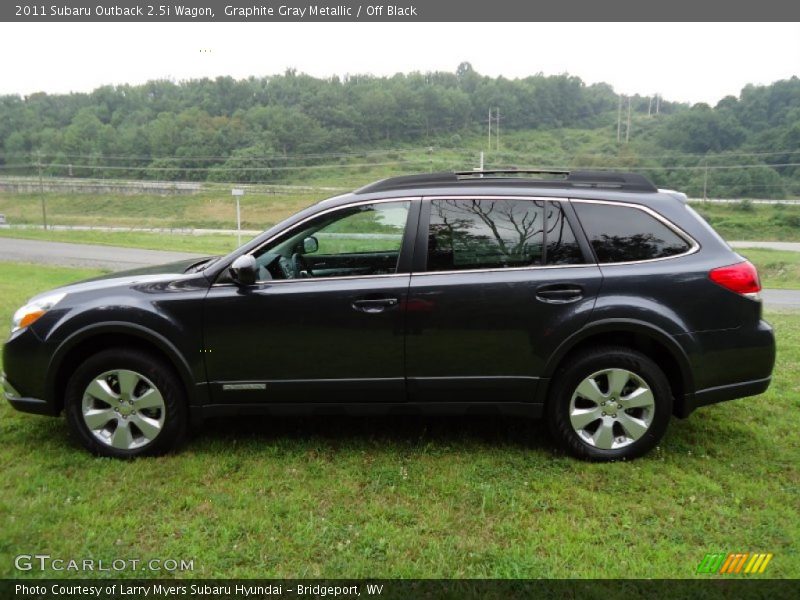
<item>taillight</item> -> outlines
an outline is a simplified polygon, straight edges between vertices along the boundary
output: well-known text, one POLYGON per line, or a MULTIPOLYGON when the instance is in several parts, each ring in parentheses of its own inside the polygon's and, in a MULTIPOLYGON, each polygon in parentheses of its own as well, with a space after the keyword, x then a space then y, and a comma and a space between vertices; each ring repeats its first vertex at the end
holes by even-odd
POLYGON ((729 290, 749 297, 754 299, 758 299, 761 286, 757 271, 754 265, 748 261, 738 263, 713 269, 709 273, 709 278, 717 284, 729 290))

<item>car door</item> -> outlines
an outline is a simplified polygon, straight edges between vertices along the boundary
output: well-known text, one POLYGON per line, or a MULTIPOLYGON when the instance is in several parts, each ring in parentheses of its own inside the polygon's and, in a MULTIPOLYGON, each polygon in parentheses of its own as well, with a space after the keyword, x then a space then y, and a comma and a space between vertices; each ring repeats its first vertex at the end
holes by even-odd
POLYGON ((253 252, 260 275, 255 285, 244 287, 223 279, 211 287, 205 302, 205 361, 213 404, 244 404, 256 402, 378 402, 405 401, 404 358, 404 309, 407 299, 411 254, 419 213, 419 198, 354 203, 326 210, 291 227, 253 252))
POLYGON ((452 198, 423 198, 407 311, 407 369, 409 396, 416 401, 532 402, 547 359, 560 343, 585 323, 593 308, 602 279, 568 201, 521 198, 452 198))

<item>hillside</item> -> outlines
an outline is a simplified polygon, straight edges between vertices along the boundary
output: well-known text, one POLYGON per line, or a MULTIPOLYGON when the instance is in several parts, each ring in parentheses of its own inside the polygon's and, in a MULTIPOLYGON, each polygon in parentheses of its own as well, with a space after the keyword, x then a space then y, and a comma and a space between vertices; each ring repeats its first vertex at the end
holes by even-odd
POLYGON ((659 184, 679 188, 697 196, 736 197, 798 197, 800 191, 800 80, 796 77, 766 86, 746 86, 737 97, 726 97, 713 107, 703 104, 691 106, 645 96, 630 97, 630 132, 627 128, 628 99, 619 97, 609 84, 586 85, 578 77, 537 75, 515 80, 482 76, 464 62, 455 73, 409 73, 388 77, 356 76, 320 79, 290 71, 280 75, 242 80, 224 77, 183 82, 153 81, 143 85, 105 86, 87 94, 0 96, 0 175, 87 177, 226 182, 307 183, 349 186, 377 175, 478 166, 478 154, 484 150, 488 166, 620 167, 645 172, 659 184), (495 118, 499 109, 500 139, 488 136, 489 109, 495 118))

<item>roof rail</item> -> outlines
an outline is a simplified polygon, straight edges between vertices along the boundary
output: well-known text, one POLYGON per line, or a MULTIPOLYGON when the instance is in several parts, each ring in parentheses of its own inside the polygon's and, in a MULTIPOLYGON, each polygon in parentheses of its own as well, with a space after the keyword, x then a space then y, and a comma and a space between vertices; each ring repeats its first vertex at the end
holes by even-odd
POLYGON ((361 194, 418 187, 441 187, 463 185, 497 185, 500 181, 507 185, 546 187, 611 189, 621 191, 654 192, 659 191, 650 180, 641 174, 615 171, 574 171, 554 169, 494 169, 484 170, 445 172, 422 174, 394 177, 374 182, 356 190, 355 194, 361 194), (561 177, 550 179, 532 178, 525 175, 556 175, 561 177))
POLYGON ((503 175, 516 175, 539 174, 564 175, 569 175, 570 171, 561 169, 488 169, 482 170, 478 169, 470 171, 455 171, 456 176, 465 178, 474 177, 482 178, 488 175, 492 176, 503 175))

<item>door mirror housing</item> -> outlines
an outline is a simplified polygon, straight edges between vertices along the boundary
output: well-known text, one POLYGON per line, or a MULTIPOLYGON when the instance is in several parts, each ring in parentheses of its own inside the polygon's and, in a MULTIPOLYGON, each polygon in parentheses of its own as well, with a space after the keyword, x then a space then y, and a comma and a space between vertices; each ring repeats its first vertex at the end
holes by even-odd
POLYGON ((252 255, 246 254, 235 259, 229 268, 229 272, 234 282, 240 285, 245 286, 253 285, 256 281, 256 260, 252 255))
POLYGON ((313 236, 308 236, 303 241, 303 254, 310 254, 316 252, 319 248, 319 244, 317 238, 313 236))

